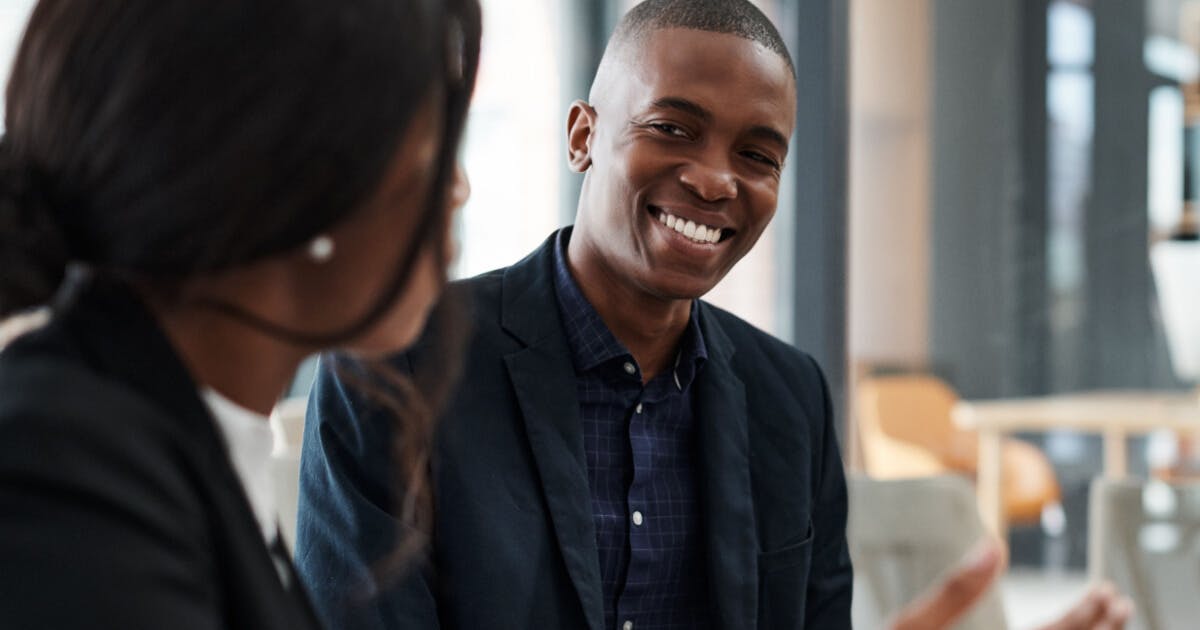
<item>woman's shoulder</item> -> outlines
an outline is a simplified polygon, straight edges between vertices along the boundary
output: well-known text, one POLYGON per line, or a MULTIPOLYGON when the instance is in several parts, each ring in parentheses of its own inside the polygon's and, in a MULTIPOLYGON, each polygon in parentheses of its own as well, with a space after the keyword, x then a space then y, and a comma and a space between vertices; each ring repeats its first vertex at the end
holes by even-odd
POLYGON ((188 437, 160 406, 133 387, 89 364, 71 345, 52 329, 27 335, 0 353, 0 485, 22 477, 64 484, 78 483, 86 486, 100 480, 146 491, 171 492, 181 488, 163 488, 180 483, 188 476, 181 468, 189 448, 188 437))
POLYGON ((61 331, 48 328, 24 335, 0 353, 0 427, 19 421, 61 422, 80 421, 90 425, 97 416, 123 415, 131 412, 137 416, 150 412, 147 402, 129 387, 90 365, 61 331))

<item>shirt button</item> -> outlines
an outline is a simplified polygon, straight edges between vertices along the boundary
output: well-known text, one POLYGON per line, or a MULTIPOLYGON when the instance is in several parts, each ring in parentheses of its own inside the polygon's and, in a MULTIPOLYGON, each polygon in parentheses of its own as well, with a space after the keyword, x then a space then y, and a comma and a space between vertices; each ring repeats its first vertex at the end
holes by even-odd
POLYGON ((633 622, 629 620, 628 620, 624 622, 623 627, 622 625, 623 630, 632 630, 633 628, 633 622))
POLYGON ((630 375, 634 375, 636 371, 636 368, 632 362, 625 362, 623 367, 626 373, 630 375))
POLYGON ((638 403, 635 409, 636 414, 641 414, 643 410, 643 405, 642 403, 638 403))
POLYGON ((643 515, 640 511, 634 511, 632 514, 632 521, 635 526, 641 526, 644 520, 643 515))

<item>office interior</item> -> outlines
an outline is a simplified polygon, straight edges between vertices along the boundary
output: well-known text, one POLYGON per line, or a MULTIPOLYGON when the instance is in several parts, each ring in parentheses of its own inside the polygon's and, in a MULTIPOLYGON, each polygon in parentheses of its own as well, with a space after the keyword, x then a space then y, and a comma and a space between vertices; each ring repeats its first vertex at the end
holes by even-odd
MULTIPOLYGON (((798 73, 797 121, 776 216, 755 250, 706 298, 815 356, 828 376, 851 486, 851 543, 858 572, 855 615, 868 626, 904 596, 896 582, 931 583, 945 568, 943 542, 958 552, 975 537, 997 532, 1009 542, 1010 567, 993 599, 962 627, 1026 627, 1060 614, 1095 579, 1110 579, 1136 601, 1134 628, 1191 628, 1200 612, 1200 430, 1200 150, 1200 0, 757 0, 788 42, 798 73), (864 504, 889 531, 875 532, 856 514, 864 504), (945 516, 918 520, 916 504, 945 516)), ((474 191, 456 222, 460 251, 452 272, 462 278, 513 263, 572 218, 581 178, 567 169, 564 148, 566 107, 586 92, 609 31, 634 0, 483 0, 485 31, 479 80, 462 158, 474 191)), ((292 491, 308 377, 304 371, 276 413, 278 475, 292 491)), ((33 0, 0 0, 0 77, 4 77, 33 0)))

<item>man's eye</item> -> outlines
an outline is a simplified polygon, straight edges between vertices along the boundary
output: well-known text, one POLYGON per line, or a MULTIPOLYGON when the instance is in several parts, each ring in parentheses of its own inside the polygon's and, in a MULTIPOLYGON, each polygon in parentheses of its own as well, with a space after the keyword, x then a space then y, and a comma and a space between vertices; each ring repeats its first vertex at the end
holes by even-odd
POLYGON ((743 155, 750 159, 764 164, 776 169, 779 169, 781 166, 779 162, 771 157, 756 151, 745 151, 743 155))
POLYGON ((670 123, 650 123, 649 126, 654 129, 666 135, 678 137, 686 137, 686 132, 680 127, 670 123))

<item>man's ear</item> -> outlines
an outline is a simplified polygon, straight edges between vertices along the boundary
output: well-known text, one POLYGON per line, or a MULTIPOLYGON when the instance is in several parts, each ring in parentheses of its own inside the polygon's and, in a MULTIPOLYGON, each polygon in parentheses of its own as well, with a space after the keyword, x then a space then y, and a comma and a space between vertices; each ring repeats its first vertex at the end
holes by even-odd
POLYGON ((592 135, 595 129, 596 111, 592 106, 581 100, 576 100, 571 105, 568 113, 567 128, 568 165, 574 172, 582 173, 588 170, 592 164, 591 153, 591 143, 592 135))

